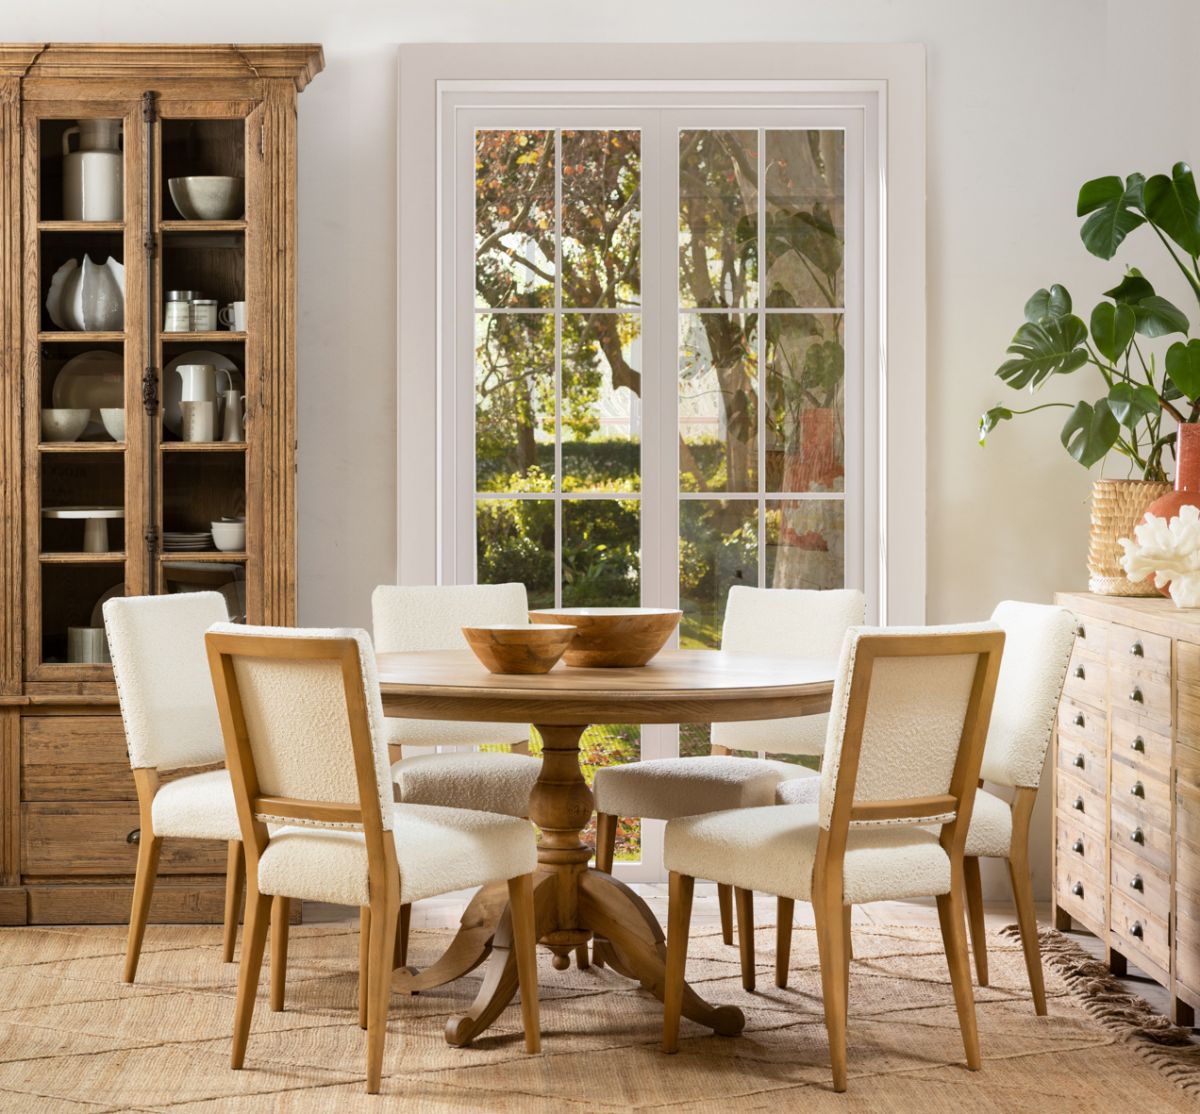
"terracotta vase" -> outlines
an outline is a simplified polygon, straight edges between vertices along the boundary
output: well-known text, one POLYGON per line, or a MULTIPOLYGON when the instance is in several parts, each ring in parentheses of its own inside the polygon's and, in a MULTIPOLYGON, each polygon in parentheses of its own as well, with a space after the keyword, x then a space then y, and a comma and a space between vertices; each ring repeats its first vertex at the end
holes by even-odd
POLYGON ((1185 423, 1178 426, 1176 448, 1176 472, 1174 490, 1156 499, 1146 510, 1145 514, 1161 517, 1168 521, 1179 514, 1180 509, 1186 505, 1200 506, 1200 423, 1185 423))

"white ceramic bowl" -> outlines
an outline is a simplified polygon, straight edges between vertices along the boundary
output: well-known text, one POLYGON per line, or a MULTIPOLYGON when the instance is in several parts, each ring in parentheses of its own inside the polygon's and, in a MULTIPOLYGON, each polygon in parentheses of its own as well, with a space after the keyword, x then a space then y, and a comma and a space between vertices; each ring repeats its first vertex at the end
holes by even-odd
POLYGON ((244 212, 244 179, 240 177, 214 176, 189 176, 168 179, 169 191, 176 207, 184 218, 190 220, 227 220, 240 218, 244 212))
POLYGON ((101 419, 105 429, 114 441, 121 442, 125 441, 125 408, 100 408, 101 419))
POLYGON ((219 550, 225 552, 235 552, 245 550, 246 529, 244 522, 231 522, 223 521, 211 523, 211 528, 215 546, 219 550))
POLYGON ((51 442, 69 442, 77 440, 86 427, 92 410, 85 408, 42 408, 41 413, 41 434, 44 441, 51 442))

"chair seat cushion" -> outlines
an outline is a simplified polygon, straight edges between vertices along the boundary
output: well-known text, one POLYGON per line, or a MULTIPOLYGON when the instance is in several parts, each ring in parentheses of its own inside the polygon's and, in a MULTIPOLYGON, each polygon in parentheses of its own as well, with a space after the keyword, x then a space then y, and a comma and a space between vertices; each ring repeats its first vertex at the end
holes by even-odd
POLYGON ((471 809, 516 817, 528 817, 530 795, 541 767, 540 758, 504 752, 448 752, 410 757, 392 765, 392 775, 401 803, 471 809))
POLYGON ((793 777, 779 783, 776 789, 775 799, 777 804, 796 805, 817 805, 819 801, 821 778, 815 772, 809 777, 793 777))
POLYGON ((528 725, 508 723, 485 723, 413 719, 389 717, 384 720, 385 737, 389 746, 414 747, 444 746, 475 747, 486 745, 508 745, 530 741, 530 729, 528 725))
MULTIPOLYGON (((668 870, 704 879, 804 901, 811 900, 813 867, 820 830, 817 805, 771 805, 670 820, 666 828, 664 858, 668 870)), ((913 826, 850 830, 844 864, 844 896, 846 904, 906 899, 950 892, 950 860, 934 834, 913 826)))
POLYGON ((730 756, 707 756, 703 757, 658 759, 602 768, 596 771, 594 790, 597 811, 621 817, 664 819, 770 804, 774 801, 776 787, 782 779, 795 777, 800 767, 780 761, 730 756))
POLYGON ((969 857, 1009 857, 1012 835, 1012 810, 1009 803, 984 789, 978 789, 976 794, 965 846, 964 854, 969 857))
MULTIPOLYGON (((400 876, 400 898, 402 903, 528 874, 536 868, 536 843, 533 828, 527 821, 472 810, 403 804, 395 806, 393 830, 400 876)), ((365 840, 362 831, 290 825, 276 830, 259 861, 258 880, 260 893, 355 906, 369 904, 368 864, 365 840)))
POLYGON ((154 835, 161 837, 177 837, 222 840, 240 840, 241 836, 229 773, 222 769, 185 776, 162 784, 154 797, 151 810, 154 835))

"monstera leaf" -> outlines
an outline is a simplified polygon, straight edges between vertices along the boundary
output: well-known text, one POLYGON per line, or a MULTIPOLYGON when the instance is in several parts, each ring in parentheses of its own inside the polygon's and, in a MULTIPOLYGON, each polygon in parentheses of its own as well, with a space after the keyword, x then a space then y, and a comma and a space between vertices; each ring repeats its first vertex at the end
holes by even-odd
POLYGON ((1136 268, 1130 268, 1118 286, 1103 293, 1116 303, 1130 307, 1134 313, 1136 332, 1149 338, 1166 335, 1177 332, 1186 334, 1190 326, 1186 315, 1166 299, 1156 294, 1152 285, 1136 268))
POLYGON ((1038 388, 1051 374, 1072 372, 1088 360, 1088 350, 1083 346, 1087 336, 1087 329, 1082 320, 1070 313, 1055 319, 1046 319, 1041 322, 1027 322, 1018 329, 1007 351, 1013 357, 1000 366, 996 374, 1015 389, 1038 388))
POLYGON ((997 427, 1001 421, 1010 420, 1014 417, 1012 409, 998 405, 989 409, 981 416, 979 424, 979 445, 985 445, 987 434, 997 427))
POLYGON ((1192 339, 1186 343, 1176 342, 1168 349, 1165 359, 1166 368, 1170 381, 1179 391, 1191 401, 1200 398, 1200 339, 1192 339))
POLYGON ((1066 288, 1059 284, 1053 284, 1049 289, 1043 288, 1035 292, 1026 303, 1024 309, 1025 318, 1028 322, 1039 323, 1047 319, 1057 319, 1070 314, 1072 307, 1071 297, 1066 288))
POLYGON ((1090 323, 1091 336, 1096 347, 1109 361, 1114 362, 1125 352, 1134 336, 1136 325, 1136 316, 1134 310, 1127 304, 1098 303, 1092 313, 1090 323))
POLYGON ((1082 401, 1076 405, 1062 428, 1061 435, 1062 443, 1072 457, 1085 467, 1090 467, 1101 460, 1117 441, 1120 431, 1119 424, 1111 412, 1107 399, 1101 399, 1094 406, 1082 401))
POLYGON ((1144 177, 1139 174, 1133 174, 1123 182, 1116 176, 1103 177, 1086 182, 1078 195, 1077 216, 1088 216, 1081 229, 1081 237, 1089 252, 1104 259, 1111 259, 1127 235, 1146 221, 1143 211, 1143 197, 1144 177))
POLYGON ((1164 232, 1189 255, 1194 257, 1200 255, 1200 203, 1191 169, 1186 163, 1180 162, 1173 166, 1170 178, 1162 174, 1152 176, 1145 184, 1143 197, 1145 212, 1149 219, 1164 232))
POLYGON ((1132 430, 1145 418, 1158 412, 1160 407, 1157 394, 1151 387, 1122 381, 1115 384, 1110 390, 1107 401, 1109 410, 1118 423, 1132 430))

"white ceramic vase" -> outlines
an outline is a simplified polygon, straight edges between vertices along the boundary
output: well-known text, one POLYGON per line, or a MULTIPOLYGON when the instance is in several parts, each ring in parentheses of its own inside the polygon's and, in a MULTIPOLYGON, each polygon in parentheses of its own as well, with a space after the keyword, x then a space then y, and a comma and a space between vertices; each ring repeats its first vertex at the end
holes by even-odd
POLYGON ((46 305, 50 318, 59 328, 74 331, 115 331, 123 329, 125 285, 123 265, 110 257, 102 264, 96 264, 85 254, 81 265, 74 259, 67 261, 52 277, 46 305))
POLYGON ((86 119, 65 130, 62 141, 63 157, 63 215, 66 220, 100 221, 120 221, 123 216, 123 155, 120 149, 121 121, 116 119, 86 119), (70 140, 71 135, 78 136, 78 150, 71 151, 70 140))

